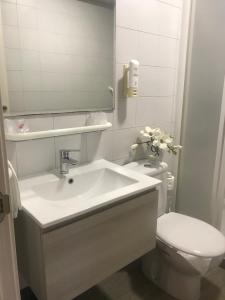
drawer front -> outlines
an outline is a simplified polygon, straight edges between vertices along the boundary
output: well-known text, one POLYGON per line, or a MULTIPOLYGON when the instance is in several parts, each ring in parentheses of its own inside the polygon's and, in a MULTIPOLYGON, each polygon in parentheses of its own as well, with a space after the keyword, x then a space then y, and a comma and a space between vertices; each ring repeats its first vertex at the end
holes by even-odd
POLYGON ((155 245, 155 238, 157 214, 157 192, 153 191, 101 212, 87 218, 66 226, 44 234, 43 239, 47 296, 47 300, 70 300, 101 281, 105 278, 151 250, 155 245))

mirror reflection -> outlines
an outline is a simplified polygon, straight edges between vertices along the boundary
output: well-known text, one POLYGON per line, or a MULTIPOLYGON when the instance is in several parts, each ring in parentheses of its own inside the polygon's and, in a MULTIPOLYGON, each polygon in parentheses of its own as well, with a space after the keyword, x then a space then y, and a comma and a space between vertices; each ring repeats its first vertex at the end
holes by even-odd
POLYGON ((6 3, 2 3, 3 25, 3 33, 7 70, 8 90, 9 100, 4 104, 6 114, 11 115, 63 112, 109 110, 113 109, 113 87, 114 19, 114 0, 97 0, 93 1, 77 0, 54 1, 50 0, 40 1, 27 0, 26 2, 20 1, 15 12, 15 18, 9 20, 6 16, 10 6, 6 3))

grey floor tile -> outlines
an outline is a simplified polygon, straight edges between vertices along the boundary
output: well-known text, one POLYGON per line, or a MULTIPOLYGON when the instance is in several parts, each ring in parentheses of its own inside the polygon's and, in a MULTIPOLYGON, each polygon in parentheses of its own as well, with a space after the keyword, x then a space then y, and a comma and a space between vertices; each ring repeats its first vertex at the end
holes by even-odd
MULTIPOLYGON (((116 273, 111 276, 98 285, 73 300, 174 300, 176 299, 170 296, 165 293, 152 283, 147 280, 141 271, 140 265, 139 263, 135 263, 116 273)), ((206 278, 203 279, 202 284, 201 296, 200 300, 225 300, 225 267, 219 267, 209 273, 206 278)))

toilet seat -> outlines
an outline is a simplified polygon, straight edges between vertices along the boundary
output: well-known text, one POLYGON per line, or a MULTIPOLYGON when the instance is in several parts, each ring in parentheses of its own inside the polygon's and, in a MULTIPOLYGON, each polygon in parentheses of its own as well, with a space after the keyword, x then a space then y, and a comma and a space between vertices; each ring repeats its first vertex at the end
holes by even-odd
POLYGON ((176 248, 178 251, 182 251, 185 253, 201 257, 210 258, 223 255, 225 252, 225 237, 217 229, 210 225, 198 219, 187 216, 182 214, 171 212, 172 213, 165 214, 158 218, 157 225, 157 236, 159 239, 170 247, 176 248))

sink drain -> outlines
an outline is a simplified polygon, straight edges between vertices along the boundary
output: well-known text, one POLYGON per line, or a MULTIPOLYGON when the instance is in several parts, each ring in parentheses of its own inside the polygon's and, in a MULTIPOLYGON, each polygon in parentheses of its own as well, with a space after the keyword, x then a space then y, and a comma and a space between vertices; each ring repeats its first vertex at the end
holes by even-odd
POLYGON ((74 179, 70 178, 68 181, 69 184, 72 184, 74 181, 74 179))

